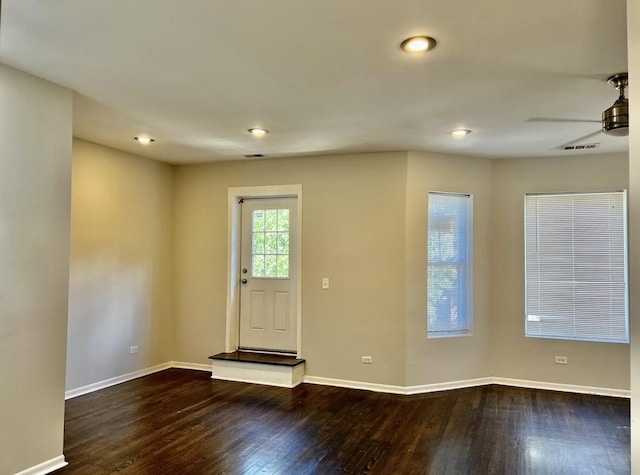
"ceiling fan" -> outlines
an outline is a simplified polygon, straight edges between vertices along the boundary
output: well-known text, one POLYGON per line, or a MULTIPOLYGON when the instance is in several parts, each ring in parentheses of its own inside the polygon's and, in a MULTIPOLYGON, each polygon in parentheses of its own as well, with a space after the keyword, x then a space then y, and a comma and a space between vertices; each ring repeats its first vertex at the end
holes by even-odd
POLYGON ((526 121, 531 122, 591 122, 602 124, 600 129, 565 145, 572 144, 583 141, 602 132, 608 135, 615 136, 628 136, 629 131, 628 99, 625 95, 625 88, 628 87, 628 73, 625 72, 616 74, 607 79, 607 83, 616 88, 619 92, 619 96, 612 106, 603 111, 601 120, 562 119, 544 118, 531 118, 526 121))

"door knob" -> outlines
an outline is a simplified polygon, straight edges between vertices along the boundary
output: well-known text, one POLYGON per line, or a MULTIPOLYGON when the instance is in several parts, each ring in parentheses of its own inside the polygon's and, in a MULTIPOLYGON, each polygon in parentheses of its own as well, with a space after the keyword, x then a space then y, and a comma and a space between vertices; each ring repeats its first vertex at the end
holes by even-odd
POLYGON ((246 279, 241 279, 241 283, 244 284, 245 284, 249 281, 246 279))

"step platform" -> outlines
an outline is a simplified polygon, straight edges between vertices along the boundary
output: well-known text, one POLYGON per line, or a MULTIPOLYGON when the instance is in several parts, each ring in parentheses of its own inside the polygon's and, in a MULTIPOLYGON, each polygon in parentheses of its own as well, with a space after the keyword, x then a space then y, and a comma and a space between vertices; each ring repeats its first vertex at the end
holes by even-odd
POLYGON ((285 355, 239 351, 235 351, 231 353, 220 353, 209 357, 212 361, 212 378, 217 379, 292 388, 301 383, 304 375, 305 360, 285 355))

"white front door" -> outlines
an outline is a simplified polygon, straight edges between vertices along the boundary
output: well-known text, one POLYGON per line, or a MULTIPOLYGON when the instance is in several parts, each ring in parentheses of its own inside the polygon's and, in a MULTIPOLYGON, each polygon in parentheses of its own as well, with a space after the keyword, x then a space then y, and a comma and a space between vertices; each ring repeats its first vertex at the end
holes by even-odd
POLYGON ((297 304, 296 300, 298 283, 297 268, 297 198, 245 199, 241 201, 242 219, 240 268, 240 318, 239 347, 243 349, 250 349, 292 352, 297 352, 297 304))

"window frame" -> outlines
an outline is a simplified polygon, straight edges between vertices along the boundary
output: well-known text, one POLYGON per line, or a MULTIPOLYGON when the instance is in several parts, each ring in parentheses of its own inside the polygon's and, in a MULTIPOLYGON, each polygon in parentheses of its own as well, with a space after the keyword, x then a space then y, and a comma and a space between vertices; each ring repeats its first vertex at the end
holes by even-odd
POLYGON ((474 196, 470 193, 431 191, 428 193, 427 208, 427 267, 426 271, 427 283, 426 289, 427 297, 426 321, 427 339, 433 339, 472 336, 474 320, 473 287, 474 259, 474 196), (430 304, 429 279, 432 267, 448 266, 452 264, 440 263, 432 264, 429 255, 434 220, 431 205, 435 201, 431 198, 439 196, 464 198, 466 202, 466 220, 465 224, 466 234, 466 240, 464 244, 466 258, 463 262, 457 258, 454 265, 465 269, 464 283, 466 310, 466 314, 464 319, 466 324, 464 328, 448 329, 431 329, 429 308, 430 304))
MULTIPOLYGON (((524 316, 524 334, 526 338, 536 338, 573 341, 628 344, 630 335, 629 306, 629 271, 628 248, 628 197, 627 190, 608 190, 602 191, 565 192, 555 193, 525 193, 523 202, 524 208, 524 316), (534 299, 529 294, 529 281, 531 277, 528 271, 528 237, 527 228, 532 225, 528 220, 528 206, 527 198, 532 197, 547 196, 551 197, 595 195, 616 194, 621 194, 622 210, 620 214, 622 219, 620 225, 622 229, 621 237, 623 242, 623 267, 622 271, 624 288, 624 302, 625 334, 624 338, 600 337, 580 335, 574 331, 573 335, 563 334, 552 334, 532 331, 529 327, 529 322, 536 322, 535 317, 542 318, 542 315, 534 315, 529 306, 529 301, 534 299)), ((583 283, 575 277, 576 258, 572 258, 572 263, 574 275, 572 281, 565 281, 574 286, 574 295, 576 285, 583 283)), ((573 215, 571 219, 573 224, 572 230, 575 231, 576 224, 573 215)), ((575 299, 573 305, 573 314, 577 313, 575 299)), ((575 241, 572 241, 572 248, 575 252, 575 241)), ((581 321, 574 317, 573 324, 581 321)), ((611 302, 613 289, 608 297, 611 302)), ((609 258, 609 267, 611 267, 611 258, 609 258)), ((607 318, 601 315, 597 318, 607 318)), ((536 228, 539 224, 536 219, 536 228)), ((579 223, 587 223, 586 220, 579 223)), ((539 238, 536 237, 536 244, 539 238)), ((612 313, 608 313, 609 318, 612 313)))

